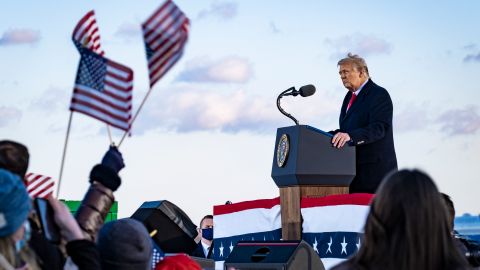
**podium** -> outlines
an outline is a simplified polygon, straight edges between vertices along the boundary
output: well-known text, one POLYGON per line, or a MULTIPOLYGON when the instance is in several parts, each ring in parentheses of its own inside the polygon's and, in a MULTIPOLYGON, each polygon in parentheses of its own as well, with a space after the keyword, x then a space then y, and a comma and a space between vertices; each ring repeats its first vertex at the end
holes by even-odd
POLYGON ((339 149, 332 146, 331 141, 333 136, 329 133, 307 125, 297 125, 277 129, 277 131, 271 176, 279 188, 281 205, 282 235, 282 240, 301 240, 301 224, 300 201, 302 197, 321 197, 336 194, 345 194, 349 192, 349 186, 355 175, 356 170, 355 155, 355 148, 347 145, 339 149))

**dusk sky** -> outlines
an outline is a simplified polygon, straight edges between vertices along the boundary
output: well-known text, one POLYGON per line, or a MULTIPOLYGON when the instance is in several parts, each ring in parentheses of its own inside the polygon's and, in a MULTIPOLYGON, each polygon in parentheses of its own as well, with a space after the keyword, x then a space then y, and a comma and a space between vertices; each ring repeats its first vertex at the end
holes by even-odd
MULTIPOLYGON (((365 58, 373 81, 389 90, 394 106, 394 137, 399 168, 420 168, 432 176, 441 191, 451 195, 459 214, 466 212, 479 213, 480 178, 477 169, 480 162, 480 31, 480 1, 474 1, 309 1, 197 1, 177 0, 177 4, 191 20, 190 34, 183 57, 156 85, 133 127, 132 134, 121 146, 126 166, 121 173, 123 184, 116 193, 120 217, 129 216, 145 201, 166 199, 181 207, 196 223, 217 204, 275 197, 280 195, 270 175, 277 127, 288 126, 294 123, 279 113, 275 104, 278 93, 290 87, 314 84, 318 91, 309 98, 284 98, 281 104, 301 122, 327 131, 337 129, 340 106, 346 91, 338 75, 337 61, 351 51, 365 58)), ((71 40, 72 31, 79 20, 90 10, 95 10, 105 56, 134 69, 133 103, 135 112, 148 88, 147 65, 140 26, 163 1, 9 1, 2 4, 0 30, 0 138, 18 141, 28 146, 31 156, 30 171, 58 178, 69 113, 68 109, 80 56, 71 40)), ((88 177, 91 167, 100 161, 109 144, 105 123, 74 112, 60 197, 71 200, 81 200, 88 187, 88 177)), ((118 143, 123 133, 114 129, 114 141, 118 143)))

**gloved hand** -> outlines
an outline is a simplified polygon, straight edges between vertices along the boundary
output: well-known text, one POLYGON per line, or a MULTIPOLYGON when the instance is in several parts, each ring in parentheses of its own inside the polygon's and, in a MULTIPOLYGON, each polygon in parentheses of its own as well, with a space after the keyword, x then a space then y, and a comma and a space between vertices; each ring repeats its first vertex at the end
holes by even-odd
POLYGON ((98 182, 102 184, 113 191, 116 191, 121 184, 121 180, 117 173, 125 166, 122 155, 115 146, 111 146, 104 156, 101 163, 93 167, 90 173, 90 182, 93 183, 94 181, 98 182))
POLYGON ((102 160, 101 164, 111 169, 116 173, 118 174, 118 173, 121 169, 125 167, 125 166, 122 155, 116 146, 110 146, 109 150, 106 152, 102 160))

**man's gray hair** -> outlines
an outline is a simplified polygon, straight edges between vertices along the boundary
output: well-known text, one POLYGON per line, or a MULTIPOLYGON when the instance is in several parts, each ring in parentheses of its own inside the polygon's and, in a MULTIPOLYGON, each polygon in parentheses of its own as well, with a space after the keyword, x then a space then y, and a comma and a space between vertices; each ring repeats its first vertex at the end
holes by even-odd
POLYGON ((367 65, 364 59, 357 55, 356 54, 348 53, 347 57, 340 60, 337 64, 337 66, 343 65, 346 64, 352 64, 355 69, 356 67, 357 71, 364 72, 369 78, 369 74, 367 65))

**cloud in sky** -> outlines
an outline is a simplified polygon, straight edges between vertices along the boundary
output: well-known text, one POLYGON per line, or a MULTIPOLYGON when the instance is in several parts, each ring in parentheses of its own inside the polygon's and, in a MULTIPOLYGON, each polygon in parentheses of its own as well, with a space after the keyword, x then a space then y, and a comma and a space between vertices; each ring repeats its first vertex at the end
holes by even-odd
POLYGON ((116 36, 121 37, 128 39, 134 37, 140 37, 141 35, 141 28, 139 24, 131 23, 123 23, 117 30, 115 34, 116 36))
POLYGON ((187 63, 187 68, 178 75, 177 79, 178 81, 193 82, 202 82, 225 83, 245 83, 251 79, 253 75, 253 71, 252 64, 247 59, 235 56, 230 56, 213 62, 209 60, 199 59, 187 63))
POLYGON ((392 45, 385 40, 375 36, 371 35, 357 34, 347 35, 337 38, 333 39, 325 38, 325 43, 331 47, 334 51, 331 55, 331 59, 338 59, 339 57, 343 57, 349 52, 363 56, 383 54, 389 54, 392 50, 392 45))
POLYGON ((444 112, 436 119, 436 123, 440 124, 441 127, 441 131, 447 133, 448 135, 452 135, 473 134, 480 130, 480 115, 478 112, 480 106, 474 105, 469 105, 464 108, 456 109, 451 109, 444 112))
POLYGON ((233 18, 237 15, 237 4, 234 2, 223 2, 217 1, 213 3, 212 3, 210 7, 199 12, 198 17, 198 19, 202 19, 208 17, 215 17, 222 20, 229 20, 233 18))
POLYGON ((29 29, 13 29, 7 31, 3 33, 2 37, 0 39, 0 46, 15 45, 30 44, 34 44, 40 41, 40 32, 29 29))
POLYGON ((4 106, 0 106, 0 127, 4 127, 8 125, 9 123, 18 121, 22 118, 22 114, 21 110, 17 109, 18 108, 4 106))
POLYGON ((409 104, 400 109, 399 113, 394 113, 393 119, 394 131, 399 133, 416 131, 423 130, 427 127, 427 124, 431 122, 430 118, 428 116, 428 108, 427 104, 417 105, 413 104, 409 104))
POLYGON ((479 62, 480 64, 480 52, 477 53, 469 54, 468 54, 464 57, 463 61, 467 63, 468 62, 479 62))
POLYGON ((47 114, 51 114, 56 113, 61 110, 65 110, 69 104, 69 97, 72 91, 55 87, 50 87, 44 91, 40 96, 33 98, 30 104, 30 108, 33 109, 38 110, 47 114))
MULTIPOLYGON (((133 126, 133 132, 138 134, 150 130, 159 129, 183 133, 199 131, 217 131, 229 133, 246 132, 260 133, 269 132, 280 126, 292 123, 277 111, 275 104, 275 97, 255 95, 242 90, 223 92, 213 90, 185 89, 172 89, 167 95, 157 96, 148 102, 156 106, 147 106, 133 126)), ((297 113, 303 115, 299 120, 305 123, 313 123, 324 117, 337 116, 337 104, 332 104, 325 98, 318 98, 320 105, 316 100, 314 105, 305 106, 306 99, 301 101, 292 99, 285 101, 284 109, 293 114, 297 113)), ((317 95, 326 95, 321 91, 317 91, 317 95)))

